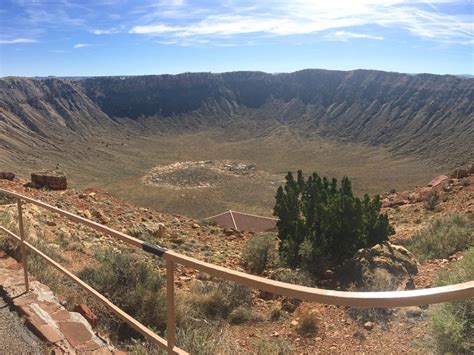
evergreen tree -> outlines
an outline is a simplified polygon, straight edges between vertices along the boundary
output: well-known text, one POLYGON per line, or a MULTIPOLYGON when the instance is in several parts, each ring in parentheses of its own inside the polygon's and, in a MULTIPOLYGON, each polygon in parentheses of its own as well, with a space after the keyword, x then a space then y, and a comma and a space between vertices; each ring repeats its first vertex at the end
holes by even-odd
POLYGON ((285 185, 278 188, 274 210, 274 215, 279 218, 277 225, 280 242, 280 256, 292 267, 303 267, 309 271, 316 274, 326 267, 335 265, 350 257, 360 248, 369 247, 386 240, 394 231, 390 225, 387 214, 380 214, 381 203, 380 197, 376 196, 372 199, 367 195, 361 200, 353 195, 351 183, 349 177, 344 177, 339 188, 335 177, 329 181, 326 177, 322 178, 314 172, 306 181, 300 169, 295 180, 291 172, 287 173, 285 185))

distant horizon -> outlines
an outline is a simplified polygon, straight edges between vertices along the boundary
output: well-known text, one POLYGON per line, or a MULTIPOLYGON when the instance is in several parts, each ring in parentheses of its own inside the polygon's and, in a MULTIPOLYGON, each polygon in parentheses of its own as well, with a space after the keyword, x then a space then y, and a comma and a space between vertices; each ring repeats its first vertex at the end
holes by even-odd
POLYGON ((403 73, 430 73, 440 75, 474 75, 474 16, 472 2, 467 0, 333 0, 297 0, 293 1, 271 0, 194 1, 188 0, 165 0, 49 1, 41 0, 33 1, 5 0, 0 3, 0 76, 97 76, 174 74, 186 72, 227 72, 239 69, 270 72, 292 72, 305 68, 323 68, 346 71, 361 68, 403 73))
POLYGON ((470 78, 470 77, 474 77, 474 74, 464 73, 459 73, 455 74, 451 73, 435 73, 425 72, 413 73, 374 69, 368 69, 362 68, 342 70, 340 69, 335 69, 319 68, 313 67, 315 68, 304 68, 291 71, 272 72, 261 70, 248 70, 242 69, 223 71, 216 72, 210 71, 187 71, 172 73, 167 72, 159 73, 128 74, 118 74, 96 75, 37 75, 32 76, 16 75, 12 75, 0 76, 0 78, 16 77, 27 78, 36 78, 40 79, 55 78, 64 79, 106 77, 127 77, 150 76, 171 75, 194 74, 208 73, 211 74, 220 74, 236 72, 259 72, 272 75, 285 74, 292 74, 300 71, 311 70, 338 71, 342 72, 363 71, 370 71, 392 73, 411 75, 437 75, 442 76, 446 75, 470 78))

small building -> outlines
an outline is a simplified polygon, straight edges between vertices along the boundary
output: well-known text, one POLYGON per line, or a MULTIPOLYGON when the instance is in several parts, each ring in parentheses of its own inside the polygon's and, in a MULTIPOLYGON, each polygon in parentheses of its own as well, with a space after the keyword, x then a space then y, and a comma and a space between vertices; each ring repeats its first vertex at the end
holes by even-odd
POLYGON ((232 228, 239 231, 262 232, 270 230, 275 229, 278 219, 274 218, 260 216, 246 213, 229 210, 220 214, 206 218, 206 220, 215 222, 219 226, 225 228, 232 228))

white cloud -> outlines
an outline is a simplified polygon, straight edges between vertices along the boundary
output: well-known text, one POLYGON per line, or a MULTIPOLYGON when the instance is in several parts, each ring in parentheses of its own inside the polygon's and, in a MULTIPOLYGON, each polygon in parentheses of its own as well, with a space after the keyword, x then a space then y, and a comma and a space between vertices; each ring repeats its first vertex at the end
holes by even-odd
POLYGON ((456 43, 465 43, 473 40, 472 20, 469 16, 453 15, 440 12, 439 7, 432 4, 453 2, 449 0, 436 0, 426 3, 422 0, 333 0, 329 1, 307 0, 263 0, 257 3, 251 3, 244 1, 237 3, 230 1, 214 8, 205 8, 182 6, 173 8, 175 15, 173 21, 159 15, 164 8, 158 7, 143 16, 142 23, 131 27, 129 33, 160 37, 164 39, 181 39, 186 42, 206 38, 217 41, 242 35, 265 36, 279 37, 284 36, 313 34, 328 31, 335 31, 333 38, 341 40, 362 39, 382 40, 382 36, 361 33, 360 29, 367 33, 363 26, 382 27, 405 31, 419 38, 456 43), (193 18, 186 18, 186 13, 193 13, 193 18))
MULTIPOLYGON (((474 40, 472 14, 466 9, 463 14, 453 12, 466 7, 467 0, 261 0, 190 1, 182 0, 146 0, 139 2, 119 0, 103 0, 92 2, 73 0, 60 0, 52 7, 42 1, 15 0, 22 11, 3 22, 16 31, 3 31, 15 37, 34 38, 41 36, 50 29, 75 28, 97 35, 110 35, 124 33, 153 37, 158 41, 184 45, 201 44, 207 39, 209 45, 233 45, 291 36, 300 36, 297 41, 305 41, 308 35, 312 35, 311 40, 377 40, 382 36, 387 40, 401 34, 441 43, 472 44, 474 40), (443 12, 447 7, 454 11, 443 12)), ((11 44, 4 40, 0 44, 11 44)))
POLYGON ((78 49, 78 48, 82 48, 86 47, 91 46, 91 44, 81 43, 77 43, 79 44, 75 44, 73 47, 73 48, 78 49))
POLYGON ((15 44, 32 43, 37 43, 38 41, 33 39, 23 38, 15 38, 17 39, 4 40, 0 40, 0 44, 6 44, 4 45, 11 44, 15 44))
POLYGON ((379 36, 366 34, 350 32, 346 31, 337 31, 333 33, 326 37, 329 39, 333 39, 341 41, 347 41, 351 39, 367 39, 378 40, 382 40, 385 38, 381 36, 379 36))
POLYGON ((98 29, 91 31, 93 34, 98 35, 102 35, 113 34, 118 33, 113 29, 98 29))
POLYGON ((185 28, 185 27, 174 26, 170 26, 162 24, 159 24, 155 25, 136 26, 129 31, 130 33, 141 34, 161 34, 169 32, 178 32, 186 29, 185 28))
POLYGON ((90 32, 94 34, 97 35, 105 35, 116 34, 122 32, 125 28, 124 24, 120 26, 102 29, 95 29, 90 32))

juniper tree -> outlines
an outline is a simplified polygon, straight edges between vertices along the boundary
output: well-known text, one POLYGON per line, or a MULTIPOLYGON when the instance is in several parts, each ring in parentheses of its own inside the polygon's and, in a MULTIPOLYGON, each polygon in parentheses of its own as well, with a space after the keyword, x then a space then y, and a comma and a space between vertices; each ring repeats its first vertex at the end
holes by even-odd
POLYGON ((350 178, 343 177, 339 188, 335 177, 331 181, 314 173, 305 180, 302 171, 298 171, 296 181, 290 171, 287 175, 284 186, 280 186, 277 191, 274 213, 279 219, 277 225, 280 242, 280 255, 292 267, 303 267, 310 272, 317 273, 325 267, 341 263, 345 259, 350 257, 360 248, 369 247, 388 239, 389 235, 393 234, 393 229, 389 223, 387 215, 380 213, 381 202, 378 195, 371 199, 367 194, 361 200, 353 195, 350 178))

